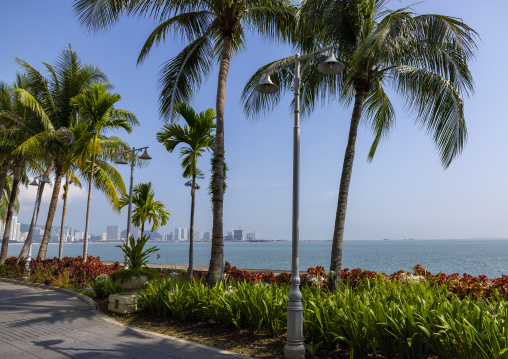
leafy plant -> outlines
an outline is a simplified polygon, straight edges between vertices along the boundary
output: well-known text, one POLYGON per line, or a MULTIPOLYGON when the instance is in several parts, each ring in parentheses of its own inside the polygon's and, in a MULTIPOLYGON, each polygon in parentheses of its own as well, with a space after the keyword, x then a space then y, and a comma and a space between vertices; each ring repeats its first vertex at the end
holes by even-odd
POLYGON ((141 269, 146 266, 150 254, 160 250, 155 246, 145 250, 144 247, 149 238, 149 236, 142 235, 137 241, 135 239, 132 235, 129 239, 129 245, 124 244, 116 246, 122 250, 125 255, 127 259, 127 263, 130 269, 137 270, 141 269))
POLYGON ((94 291, 97 297, 103 297, 107 296, 111 294, 119 293, 123 291, 123 288, 115 283, 110 276, 104 275, 100 275, 89 285, 94 291))

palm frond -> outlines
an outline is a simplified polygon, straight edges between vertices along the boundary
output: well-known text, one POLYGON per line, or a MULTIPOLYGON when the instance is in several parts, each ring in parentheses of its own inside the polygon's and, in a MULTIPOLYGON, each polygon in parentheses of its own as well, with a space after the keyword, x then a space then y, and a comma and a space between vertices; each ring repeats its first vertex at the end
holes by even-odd
POLYGON ((441 157, 441 162, 445 168, 449 166, 451 162, 462 150, 467 139, 467 131, 465 122, 463 102, 458 92, 447 79, 427 70, 408 66, 400 66, 392 70, 398 84, 397 90, 404 98, 408 108, 416 114, 417 121, 432 135, 441 157))

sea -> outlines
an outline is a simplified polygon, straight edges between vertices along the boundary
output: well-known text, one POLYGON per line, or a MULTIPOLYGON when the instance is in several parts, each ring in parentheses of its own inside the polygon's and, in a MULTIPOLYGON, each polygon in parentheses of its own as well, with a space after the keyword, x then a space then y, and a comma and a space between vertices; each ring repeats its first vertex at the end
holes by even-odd
MULTIPOLYGON (((413 266, 419 264, 432 273, 466 273, 476 276, 482 274, 494 279, 504 274, 508 275, 508 240, 498 239, 448 239, 446 240, 363 240, 359 241, 345 240, 343 248, 343 268, 358 268, 390 274, 399 270, 412 271, 413 266)), ((224 260, 239 268, 279 270, 291 270, 291 241, 270 241, 268 242, 224 242, 224 260)), ((299 246, 299 267, 302 272, 310 267, 323 266, 325 270, 329 269, 332 241, 300 241, 299 246)), ((160 249, 156 254, 152 254, 149 259, 149 263, 180 264, 188 264, 189 242, 148 242, 147 247, 156 246, 160 249)), ((123 261, 122 251, 116 247, 121 243, 90 242, 88 251, 89 255, 98 256, 104 261, 123 261)), ((211 246, 211 242, 195 242, 194 247, 194 265, 209 266, 211 246)), ((63 256, 75 256, 82 255, 83 243, 64 243, 63 248, 63 256)), ((21 249, 21 244, 9 243, 8 256, 17 256, 21 249)), ((58 256, 58 243, 50 243, 48 247, 47 258, 58 256)), ((36 255, 40 244, 34 244, 32 253, 36 255)))

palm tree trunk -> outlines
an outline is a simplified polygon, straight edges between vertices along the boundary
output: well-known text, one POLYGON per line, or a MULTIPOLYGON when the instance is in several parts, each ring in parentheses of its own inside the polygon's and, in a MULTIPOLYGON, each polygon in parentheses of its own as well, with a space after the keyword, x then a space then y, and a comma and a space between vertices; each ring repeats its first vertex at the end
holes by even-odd
POLYGON ((207 281, 211 285, 223 280, 223 267, 224 263, 223 252, 223 208, 224 186, 224 155, 225 151, 224 138, 224 119, 225 105, 226 85, 231 56, 231 49, 233 40, 231 36, 224 36, 218 79, 216 106, 216 137, 213 162, 213 181, 212 185, 213 219, 211 256, 207 281))
POLYGON ((7 158, 3 160, 0 176, 0 194, 2 194, 2 192, 5 186, 7 178, 9 167, 11 160, 8 158, 7 158))
POLYGON ((59 250, 59 257, 60 261, 62 259, 63 245, 64 228, 66 209, 67 197, 68 193, 69 181, 69 174, 67 171, 66 176, 66 182, 64 186, 63 205, 62 216, 60 233, 59 250))
POLYGON ((89 223, 90 215, 91 200, 92 186, 94 176, 94 172, 95 156, 92 156, 91 167, 91 171, 89 184, 87 205, 86 220, 86 222, 84 235, 83 256, 83 262, 86 263, 87 256, 88 242, 89 223))
MULTIPOLYGON (((36 223, 40 207, 42 196, 45 184, 44 182, 40 184, 39 199, 37 202, 36 208, 34 212, 29 231, 21 251, 16 262, 18 265, 22 257, 23 258, 26 257, 28 251, 29 245, 33 236, 34 227, 36 223)), ((51 172, 53 170, 54 162, 51 162, 46 171, 45 174, 47 177, 51 172)))
POLYGON ((350 127, 348 142, 345 153, 341 178, 335 224, 333 238, 329 281, 328 285, 331 290, 333 287, 340 288, 340 284, 342 261, 343 239, 349 188, 355 152, 355 144, 357 136, 357 131, 361 117, 365 93, 361 92, 357 92, 355 96, 355 102, 350 127))
POLYGON ((189 239, 190 243, 189 250, 189 280, 191 284, 193 281, 193 251, 194 229, 194 221, 195 199, 195 188, 196 176, 193 176, 192 182, 191 193, 191 207, 190 230, 190 234, 189 239))
POLYGON ((23 162, 22 160, 18 160, 15 164, 13 180, 12 186, 6 219, 5 224, 5 231, 4 231, 2 243, 0 255, 0 264, 4 264, 7 257, 7 253, 12 219, 17 192, 18 187, 21 176, 21 173, 23 162))
POLYGON ((57 163, 55 170, 55 180, 51 199, 44 233, 39 250, 37 257, 42 260, 46 259, 46 254, 48 245, 50 238, 53 220, 55 215, 58 202, 58 198, 62 179, 63 175, 61 165, 57 163))

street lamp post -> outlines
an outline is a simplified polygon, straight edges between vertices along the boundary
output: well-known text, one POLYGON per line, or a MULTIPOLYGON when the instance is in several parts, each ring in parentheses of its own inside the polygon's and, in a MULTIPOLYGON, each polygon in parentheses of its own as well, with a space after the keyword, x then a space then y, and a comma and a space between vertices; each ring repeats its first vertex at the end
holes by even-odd
MULTIPOLYGON (((47 175, 41 175, 34 178, 30 185, 37 186, 37 191, 35 205, 30 228, 34 229, 37 221, 39 205, 42 197, 41 184, 46 183, 51 183, 47 175)), ((23 279, 28 279, 30 274, 30 264, 31 260, 32 244, 33 230, 29 232, 27 240, 28 242, 28 252, 27 257, 25 261, 24 273, 23 274, 23 279)))
MULTIPOLYGON (((147 151, 148 145, 147 147, 137 148, 132 148, 131 150, 122 152, 119 155, 115 163, 120 164, 129 164, 125 160, 122 155, 125 154, 130 154, 131 158, 131 164, 130 162, 131 169, 130 182, 129 197, 128 212, 127 225, 126 240, 125 245, 128 246, 128 242, 130 234, 131 214, 132 210, 132 202, 133 180, 134 168, 136 156, 135 155, 138 151, 144 150, 143 154, 138 158, 144 160, 151 160, 152 158, 148 155, 147 151)), ((125 258, 124 264, 124 268, 127 268, 127 262, 125 258)))
POLYGON ((285 358, 303 359, 305 355, 305 349, 303 343, 303 318, 302 295, 300 289, 299 264, 299 188, 300 146, 300 100, 301 78, 301 62, 305 60, 313 58, 327 51, 330 51, 328 58, 318 66, 318 71, 327 74, 336 74, 340 72, 344 69, 344 65, 336 60, 332 51, 338 45, 334 45, 313 53, 301 56, 296 53, 294 60, 272 65, 263 72, 263 76, 259 84, 255 87, 256 91, 265 94, 272 94, 278 91, 279 87, 272 82, 269 76, 273 72, 277 70, 286 68, 294 64, 294 130, 293 153, 293 194, 292 217, 292 244, 291 287, 288 296, 287 319, 287 337, 284 352, 285 358))

